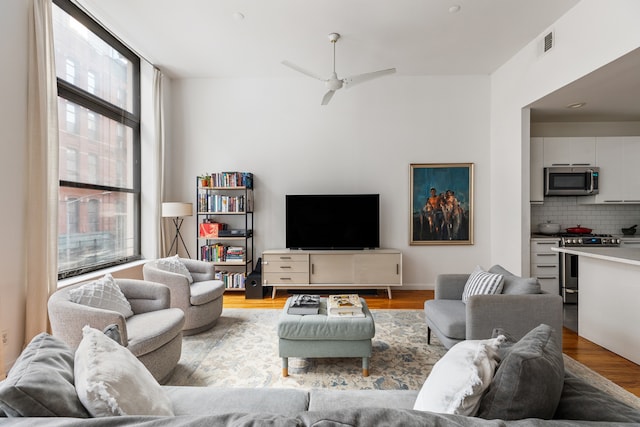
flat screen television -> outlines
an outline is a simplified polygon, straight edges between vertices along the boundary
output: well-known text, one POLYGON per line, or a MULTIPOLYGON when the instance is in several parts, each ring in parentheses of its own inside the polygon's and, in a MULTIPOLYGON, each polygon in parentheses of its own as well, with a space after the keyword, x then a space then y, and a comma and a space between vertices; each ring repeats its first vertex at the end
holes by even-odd
POLYGON ((292 249, 356 249, 379 248, 379 194, 315 194, 313 195, 286 195, 286 247, 292 249))

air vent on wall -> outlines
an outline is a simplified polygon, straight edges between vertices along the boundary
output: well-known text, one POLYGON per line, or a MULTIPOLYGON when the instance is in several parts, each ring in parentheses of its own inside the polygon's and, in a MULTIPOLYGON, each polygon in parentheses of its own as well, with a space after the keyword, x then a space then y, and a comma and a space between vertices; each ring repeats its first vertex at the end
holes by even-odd
POLYGON ((543 52, 548 52, 553 47, 554 43, 554 35, 553 31, 552 31, 545 35, 544 40, 543 48, 543 52))

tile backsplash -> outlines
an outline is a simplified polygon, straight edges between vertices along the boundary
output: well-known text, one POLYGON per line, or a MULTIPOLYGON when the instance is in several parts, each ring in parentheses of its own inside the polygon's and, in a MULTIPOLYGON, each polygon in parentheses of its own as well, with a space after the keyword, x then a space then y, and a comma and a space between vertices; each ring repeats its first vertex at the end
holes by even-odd
POLYGON ((593 233, 604 234, 621 234, 621 228, 636 224, 640 225, 640 205, 585 205, 577 203, 577 197, 569 196, 565 197, 545 197, 543 205, 531 205, 531 232, 538 232, 538 224, 548 222, 559 223, 562 229, 578 225, 593 229, 593 233))

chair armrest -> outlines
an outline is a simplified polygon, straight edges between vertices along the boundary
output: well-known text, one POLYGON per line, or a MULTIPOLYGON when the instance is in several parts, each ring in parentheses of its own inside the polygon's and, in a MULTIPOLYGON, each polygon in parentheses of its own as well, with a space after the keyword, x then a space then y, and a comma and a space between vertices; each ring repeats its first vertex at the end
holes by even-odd
POLYGON ((437 299, 444 299, 461 300, 464 288, 470 274, 440 274, 436 276, 434 298, 437 299))
POLYGON ((477 295, 470 297, 466 305, 466 339, 486 339, 491 337, 494 328, 502 328, 516 339, 520 339, 530 331, 542 323, 549 325, 554 329, 559 343, 562 344, 563 312, 563 305, 562 296, 544 293, 542 294, 505 295, 477 295))
POLYGON ((131 279, 122 279, 116 279, 116 282, 129 302, 134 313, 137 314, 165 309, 170 307, 170 291, 168 287, 162 284, 143 280, 131 279))
POLYGON ((195 282, 210 280, 215 280, 215 270, 213 264, 209 262, 205 261, 195 260, 187 258, 181 258, 181 260, 184 264, 191 274, 195 282))
POLYGON ((109 325, 116 324, 119 328, 123 343, 128 343, 128 338, 125 318, 121 313, 113 311, 92 307, 72 302, 68 298, 68 290, 60 290, 53 294, 49 300, 48 305, 49 318, 51 324, 52 334, 66 342, 71 348, 75 350, 82 339, 82 328, 87 325, 102 331, 109 325))
POLYGON ((190 284, 187 278, 181 274, 175 273, 157 268, 154 261, 152 261, 143 265, 143 275, 145 281, 159 283, 167 286, 170 290, 170 303, 171 307, 176 307, 181 309, 186 312, 190 306, 190 284))

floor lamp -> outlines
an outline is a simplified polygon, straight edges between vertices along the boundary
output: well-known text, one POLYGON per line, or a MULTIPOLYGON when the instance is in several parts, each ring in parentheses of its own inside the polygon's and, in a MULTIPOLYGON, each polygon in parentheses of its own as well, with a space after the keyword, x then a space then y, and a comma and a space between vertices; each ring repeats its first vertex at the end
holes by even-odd
POLYGON ((175 228, 175 235, 168 253, 170 254, 175 244, 175 254, 178 255, 178 245, 179 247, 178 238, 179 238, 183 245, 189 258, 191 257, 181 234, 180 231, 183 221, 183 217, 189 216, 193 216, 193 210, 192 203, 172 202, 162 202, 162 218, 172 218, 175 228))

